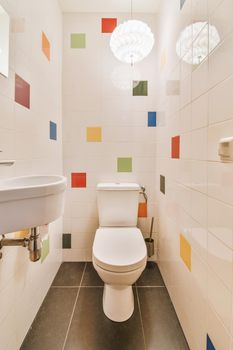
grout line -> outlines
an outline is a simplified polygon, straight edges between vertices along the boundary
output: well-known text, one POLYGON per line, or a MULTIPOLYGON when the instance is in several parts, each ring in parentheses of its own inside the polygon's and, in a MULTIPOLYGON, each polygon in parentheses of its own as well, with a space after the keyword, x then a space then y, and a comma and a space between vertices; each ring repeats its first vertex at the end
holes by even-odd
POLYGON ((142 330, 143 338, 144 346, 145 350, 147 349, 146 344, 145 334, 143 324, 141 309, 140 304, 138 292, 137 287, 136 285, 136 293, 138 305, 140 318, 142 330))
POLYGON ((100 286, 80 286, 80 288, 104 288, 104 285, 100 286))
POLYGON ((66 288, 69 289, 79 288, 77 289, 82 288, 103 288, 104 286, 105 285, 101 286, 87 286, 89 285, 85 286, 79 286, 81 285, 75 286, 76 285, 72 286, 51 286, 51 288, 58 289, 66 288))
MULTIPOLYGON (((77 294, 73 308, 70 319, 66 334, 62 348, 62 350, 66 349, 65 348, 66 343, 70 329, 74 314, 78 299, 80 291, 80 285, 77 292, 77 294)), ((84 278, 84 274, 86 269, 87 263, 85 263, 81 279, 80 284, 81 286, 82 282, 83 278, 84 278)))
POLYGON ((75 286, 76 285, 72 286, 64 286, 60 285, 62 286, 51 286, 51 289, 59 289, 63 288, 68 289, 72 289, 77 288, 78 289, 81 287, 79 285, 75 286))
POLYGON ((135 287, 140 288, 166 288, 166 286, 165 285, 161 286, 149 286, 151 285, 141 286, 142 285, 138 286, 138 285, 135 287))

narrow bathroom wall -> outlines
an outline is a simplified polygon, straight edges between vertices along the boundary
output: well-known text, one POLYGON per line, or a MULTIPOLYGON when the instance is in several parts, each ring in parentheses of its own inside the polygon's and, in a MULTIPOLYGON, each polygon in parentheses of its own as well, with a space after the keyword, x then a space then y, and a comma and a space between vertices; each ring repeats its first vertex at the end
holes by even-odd
MULTIPOLYGON (((155 181, 155 135, 157 111, 157 58, 156 49, 158 42, 155 34, 155 47, 149 57, 142 62, 132 67, 117 60, 112 54, 109 44, 111 33, 116 25, 130 18, 130 14, 115 13, 99 14, 67 14, 63 16, 64 21, 63 34, 63 126, 64 172, 68 179, 68 186, 66 206, 64 218, 63 256, 65 261, 80 261, 91 260, 91 254, 92 244, 98 223, 96 196, 96 186, 98 182, 137 182, 145 186, 148 194, 148 206, 147 211, 144 203, 140 205, 139 217, 139 224, 144 232, 148 234, 151 216, 155 214, 155 199, 154 195, 155 181)), ((134 17, 145 21, 156 35, 156 15, 150 14, 136 14, 134 17)), ((139 201, 143 203, 143 197, 139 201)), ((156 224, 154 229, 156 233, 156 224)))
POLYGON ((159 203, 159 265, 165 281, 191 349, 196 350, 212 349, 223 350, 233 348, 233 319, 232 308, 233 292, 232 288, 233 268, 232 244, 233 240, 233 163, 223 163, 218 155, 218 143, 221 138, 233 136, 233 101, 232 97, 233 79, 233 1, 223 0, 164 0, 160 14, 159 47, 159 81, 160 87, 159 110, 162 123, 156 130, 156 199, 159 203))
MULTIPOLYGON (((9 14, 11 19, 10 36, 10 66, 9 79, 0 75, 0 139, 1 159, 15 159, 15 165, 11 167, 0 167, 0 178, 33 174, 62 174, 62 143, 61 94, 62 20, 61 12, 56 0, 42 0, 38 1, 22 0, 0 0, 1 4, 9 14)), ((15 350, 19 348, 36 314, 59 267, 62 258, 61 245, 62 219, 42 229, 46 234, 44 244, 43 259, 35 263, 30 262, 26 248, 3 247, 3 257, 0 261, 0 348, 6 350, 15 350)), ((16 238, 16 233, 10 235, 16 238)))

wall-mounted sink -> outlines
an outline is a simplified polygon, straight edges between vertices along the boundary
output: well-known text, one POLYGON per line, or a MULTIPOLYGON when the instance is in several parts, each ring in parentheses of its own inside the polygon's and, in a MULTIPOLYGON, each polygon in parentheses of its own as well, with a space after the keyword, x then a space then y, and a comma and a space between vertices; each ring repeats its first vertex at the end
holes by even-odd
POLYGON ((18 231, 23 229, 35 227, 50 223, 58 218, 63 214, 64 204, 64 197, 67 181, 64 176, 28 176, 5 179, 0 180, 0 234, 8 233, 18 231))

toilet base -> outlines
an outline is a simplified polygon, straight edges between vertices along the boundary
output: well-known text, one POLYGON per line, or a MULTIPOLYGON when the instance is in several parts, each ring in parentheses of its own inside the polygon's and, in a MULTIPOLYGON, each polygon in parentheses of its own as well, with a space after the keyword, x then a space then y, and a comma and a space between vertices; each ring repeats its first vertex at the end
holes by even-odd
POLYGON ((127 320, 132 316, 134 309, 134 297, 133 293, 132 286, 112 285, 104 284, 103 303, 103 309, 106 316, 111 320, 117 322, 123 322, 127 320))

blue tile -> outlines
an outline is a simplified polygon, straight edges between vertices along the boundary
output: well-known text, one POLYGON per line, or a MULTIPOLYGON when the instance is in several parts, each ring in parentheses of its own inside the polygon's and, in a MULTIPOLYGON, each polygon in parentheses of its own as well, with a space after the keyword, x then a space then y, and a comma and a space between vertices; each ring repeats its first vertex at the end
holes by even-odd
POLYGON ((53 140, 57 140, 57 124, 51 121, 50 122, 50 139, 53 140))
POLYGON ((207 333, 207 350, 216 350, 209 336, 208 335, 207 333))
POLYGON ((156 127, 156 112, 148 112, 148 127, 156 127))

